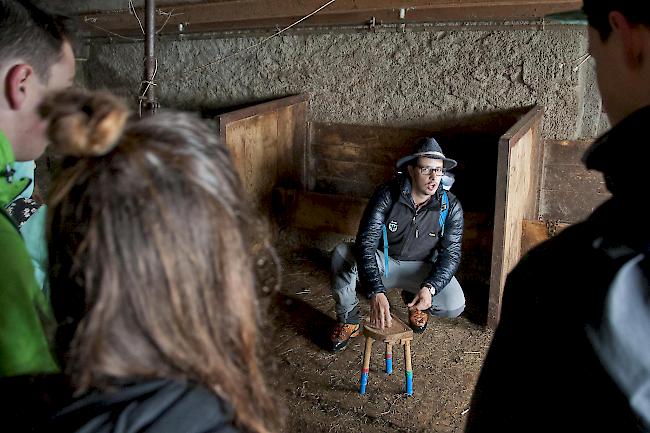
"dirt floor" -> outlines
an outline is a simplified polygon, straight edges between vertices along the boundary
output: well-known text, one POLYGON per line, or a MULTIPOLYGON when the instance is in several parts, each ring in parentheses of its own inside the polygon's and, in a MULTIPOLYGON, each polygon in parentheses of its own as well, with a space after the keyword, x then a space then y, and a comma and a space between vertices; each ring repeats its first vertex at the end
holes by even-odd
MULTIPOLYGON (((329 258, 323 252, 282 252, 283 280, 281 291, 269 298, 268 318, 272 325, 266 354, 271 360, 273 372, 269 378, 270 384, 282 397, 287 414, 285 432, 462 432, 473 389, 492 334, 483 325, 485 315, 472 306, 472 292, 467 290, 468 309, 458 320, 430 318, 428 329, 422 334, 416 335, 412 345, 414 386, 414 397, 406 397, 404 386, 404 361, 402 347, 394 347, 394 374, 385 374, 383 345, 374 343, 366 396, 358 393, 363 347, 363 337, 356 337, 343 352, 333 354, 324 349, 328 330, 334 322, 333 302, 329 290, 329 258)), ((407 312, 397 291, 391 291, 389 297, 393 311, 408 324, 407 312)), ((364 313, 368 313, 368 303, 360 297, 364 313)))

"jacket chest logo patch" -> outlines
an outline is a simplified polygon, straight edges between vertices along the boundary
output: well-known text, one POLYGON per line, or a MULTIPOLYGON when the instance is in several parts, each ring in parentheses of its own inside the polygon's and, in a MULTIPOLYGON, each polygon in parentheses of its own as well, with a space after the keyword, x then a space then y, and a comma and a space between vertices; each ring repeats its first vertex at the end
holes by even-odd
POLYGON ((388 229, 392 232, 396 232, 398 228, 398 225, 397 221, 391 221, 388 226, 388 229))

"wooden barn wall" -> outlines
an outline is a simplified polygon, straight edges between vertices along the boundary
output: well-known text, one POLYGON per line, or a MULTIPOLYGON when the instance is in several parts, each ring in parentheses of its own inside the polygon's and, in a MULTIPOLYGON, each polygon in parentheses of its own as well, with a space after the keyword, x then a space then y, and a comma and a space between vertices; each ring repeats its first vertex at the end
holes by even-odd
POLYGON ((460 198, 466 211, 494 213, 494 180, 496 176, 497 145, 499 137, 498 131, 493 133, 466 133, 451 131, 433 131, 429 130, 341 124, 309 123, 308 180, 309 189, 319 193, 348 195, 357 198, 369 198, 379 184, 391 178, 396 172, 395 164, 399 158, 410 153, 413 141, 421 136, 435 136, 446 155, 457 160, 459 164, 453 171, 457 179, 451 191, 460 198))
POLYGON ((430 134, 425 130, 358 125, 310 123, 310 132, 308 164, 310 190, 318 192, 368 198, 379 184, 389 179, 395 173, 394 164, 400 157, 408 152, 414 139, 430 134))
POLYGON ((557 221, 565 223, 574 223, 585 219, 593 210, 610 197, 601 173, 587 170, 581 160, 584 153, 592 141, 560 141, 546 140, 545 145, 544 172, 540 197, 540 217, 547 221, 557 221))

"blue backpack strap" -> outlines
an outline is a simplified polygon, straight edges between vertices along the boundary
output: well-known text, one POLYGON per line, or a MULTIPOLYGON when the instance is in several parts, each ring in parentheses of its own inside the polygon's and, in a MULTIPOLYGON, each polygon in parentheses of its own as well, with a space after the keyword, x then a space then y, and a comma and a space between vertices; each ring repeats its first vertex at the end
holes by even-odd
POLYGON ((388 244, 387 229, 385 224, 382 224, 383 239, 384 245, 384 277, 388 277, 389 273, 388 269, 389 265, 388 252, 388 244))
POLYGON ((447 192, 443 189, 442 195, 442 199, 441 210, 439 218, 439 224, 441 231, 441 238, 444 234, 444 227, 445 223, 449 210, 449 200, 447 192))

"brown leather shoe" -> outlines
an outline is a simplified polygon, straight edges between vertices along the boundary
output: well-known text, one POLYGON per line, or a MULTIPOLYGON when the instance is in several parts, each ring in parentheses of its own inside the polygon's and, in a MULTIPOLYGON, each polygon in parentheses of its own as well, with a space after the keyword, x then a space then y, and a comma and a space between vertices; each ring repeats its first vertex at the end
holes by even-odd
POLYGON ((332 330, 330 337, 331 347, 331 351, 337 352, 345 348, 347 345, 350 338, 358 336, 360 334, 361 324, 353 324, 337 323, 332 330))
POLYGON ((424 311, 419 310, 416 308, 409 308, 409 322, 410 326, 415 333, 422 333, 426 329, 429 315, 424 311))

